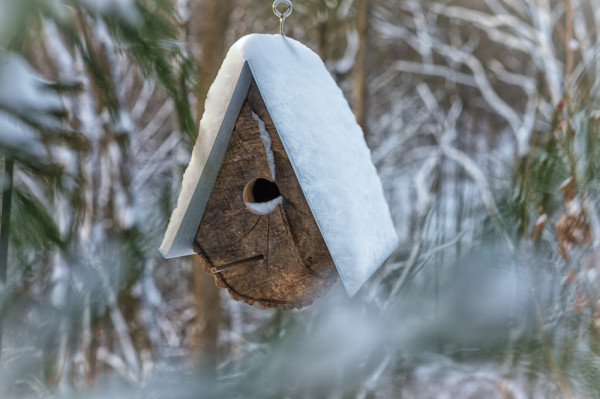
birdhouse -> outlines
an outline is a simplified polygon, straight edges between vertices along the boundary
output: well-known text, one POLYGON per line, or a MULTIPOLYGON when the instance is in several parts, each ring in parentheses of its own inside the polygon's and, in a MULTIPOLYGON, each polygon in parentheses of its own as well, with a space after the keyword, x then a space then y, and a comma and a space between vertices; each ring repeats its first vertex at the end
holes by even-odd
POLYGON ((161 253, 168 258, 197 253, 201 258, 205 272, 213 275, 218 286, 228 289, 232 298, 250 303, 258 302, 264 306, 290 308, 306 306, 325 293, 339 276, 349 295, 353 296, 396 247, 397 237, 383 193, 382 187, 361 130, 342 93, 317 55, 299 42, 281 35, 253 34, 240 39, 230 50, 208 94, 192 158, 183 178, 182 189, 161 246, 161 253))

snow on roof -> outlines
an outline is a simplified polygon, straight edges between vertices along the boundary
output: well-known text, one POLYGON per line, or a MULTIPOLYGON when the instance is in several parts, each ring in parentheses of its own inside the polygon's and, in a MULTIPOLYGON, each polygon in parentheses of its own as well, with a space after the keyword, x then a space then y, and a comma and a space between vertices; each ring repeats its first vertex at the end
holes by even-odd
POLYGON ((349 295, 353 296, 396 247, 398 240, 379 179, 361 130, 341 91, 328 72, 319 56, 298 41, 279 35, 254 34, 242 38, 232 46, 208 94, 197 142, 192 153, 192 159, 184 175, 182 189, 176 208, 173 212, 160 251, 166 258, 192 254, 192 244, 224 155, 225 149, 244 100, 252 77, 256 82, 309 205, 345 287, 349 295))

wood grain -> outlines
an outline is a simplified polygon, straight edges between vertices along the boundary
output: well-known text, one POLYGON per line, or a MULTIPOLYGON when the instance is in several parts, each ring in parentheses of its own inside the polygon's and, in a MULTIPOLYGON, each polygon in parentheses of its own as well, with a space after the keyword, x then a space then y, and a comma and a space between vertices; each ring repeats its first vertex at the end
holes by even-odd
POLYGON ((229 143, 227 151, 197 233, 193 249, 202 257, 204 271, 213 275, 218 286, 228 289, 231 297, 250 304, 257 302, 263 306, 287 309, 298 308, 311 304, 315 298, 324 295, 338 278, 334 264, 302 191, 287 155, 257 87, 253 81, 229 143), (268 215, 257 215, 246 208, 242 196, 247 183, 257 178, 272 179, 257 121, 252 118, 252 111, 264 121, 272 142, 271 147, 275 158, 276 182, 283 197, 283 203, 268 215))

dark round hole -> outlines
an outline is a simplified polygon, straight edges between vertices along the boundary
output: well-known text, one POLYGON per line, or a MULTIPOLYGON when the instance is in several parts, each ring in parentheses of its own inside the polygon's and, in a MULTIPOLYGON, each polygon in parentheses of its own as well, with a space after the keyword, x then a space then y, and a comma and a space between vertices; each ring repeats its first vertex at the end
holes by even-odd
POLYGON ((266 215, 274 211, 282 202, 282 197, 279 189, 276 183, 275 183, 263 178, 257 178, 247 183, 243 192, 243 200, 248 210, 259 215, 266 215))
POLYGON ((244 202, 249 203, 263 203, 271 201, 277 198, 281 195, 280 191, 276 183, 275 183, 263 178, 258 178, 249 182, 246 186, 243 193, 243 198, 244 202))
POLYGON ((259 203, 268 202, 275 199, 281 195, 278 187, 276 183, 270 181, 262 178, 257 178, 252 186, 252 195, 254 202, 259 203))

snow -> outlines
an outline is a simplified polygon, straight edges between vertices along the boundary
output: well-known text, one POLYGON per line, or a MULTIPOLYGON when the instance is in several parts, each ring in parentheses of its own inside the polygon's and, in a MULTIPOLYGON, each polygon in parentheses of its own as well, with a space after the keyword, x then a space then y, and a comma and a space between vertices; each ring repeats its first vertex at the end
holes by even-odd
MULTIPOLYGON (((0 111, 0 142, 4 145, 30 154, 34 156, 43 156, 44 148, 37 133, 19 118, 28 117, 39 122, 49 113, 62 109, 62 103, 58 94, 45 86, 46 81, 40 75, 36 73, 26 60, 19 55, 6 52, 0 55, 0 111)), ((51 124, 51 120, 44 120, 47 126, 51 124)))
POLYGON ((34 71, 24 58, 18 55, 9 53, 0 54, 0 108, 19 114, 31 111, 43 113, 62 109, 62 104, 60 98, 56 93, 44 86, 44 79, 34 71))
POLYGON ((569 176, 568 178, 563 181, 559 187, 559 191, 563 191, 567 189, 572 183, 573 185, 573 176, 569 176))
POLYGON ((545 214, 541 214, 536 220, 535 226, 537 226, 544 225, 548 220, 548 216, 545 214))
POLYGON ((254 120, 258 121, 259 131, 259 135, 264 146, 265 146, 265 150, 266 156, 269 166, 271 172, 272 180, 275 181, 276 177, 274 156, 273 152, 271 148, 271 139, 266 129, 264 121, 262 121, 258 115, 252 111, 251 113, 254 120))
POLYGON ((358 31, 354 30, 349 30, 346 36, 346 42, 347 44, 345 52, 342 58, 335 63, 335 69, 336 73, 341 74, 345 74, 349 72, 354 67, 356 58, 359 48, 360 43, 360 39, 358 31))
MULTIPOLYGON (((207 162, 221 126, 226 119, 227 110, 244 67, 247 62, 260 91, 308 202, 348 294, 353 296, 396 248, 398 239, 375 167, 361 130, 340 88, 336 85, 319 56, 298 41, 279 35, 253 34, 240 39, 230 50, 208 94, 198 139, 193 151, 192 159, 185 173, 177 207, 173 212, 161 249, 166 257, 179 256, 188 252, 173 250, 186 213, 203 174, 209 173, 214 166, 207 162)), ((194 233, 187 233, 190 237, 184 237, 190 254, 194 233)), ((203 189, 210 191, 214 182, 203 189)), ((199 225, 201 219, 193 222, 199 225)))
POLYGON ((33 156, 42 157, 44 156, 44 148, 39 139, 38 135, 31 128, 26 125, 22 121, 7 113, 0 111, 0 142, 4 146, 20 151, 26 152, 33 156))
POLYGON ((574 199, 566 202, 565 206, 567 211, 567 214, 575 216, 583 214, 582 213, 582 207, 581 203, 578 198, 574 199))
POLYGON ((579 49, 579 43, 577 40, 573 39, 571 39, 568 44, 569 48, 571 51, 575 51, 579 49))
POLYGON ((272 200, 267 202, 257 203, 245 202, 245 205, 254 213, 262 215, 266 215, 274 211, 278 205, 280 205, 283 201, 282 195, 272 200))

